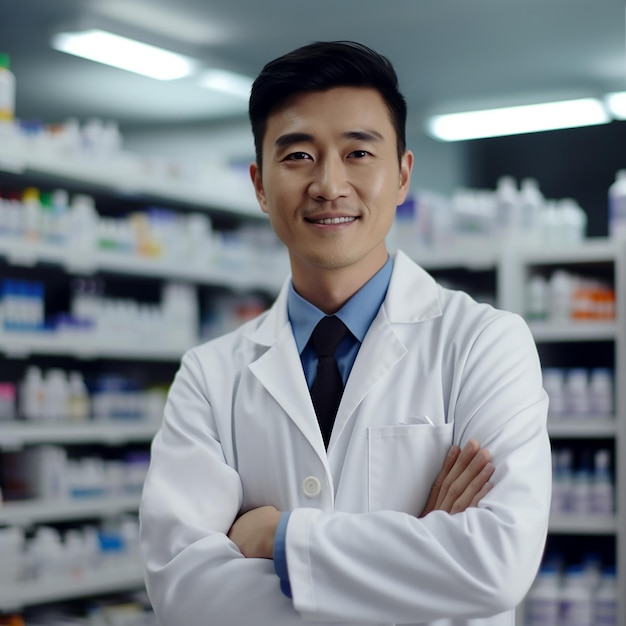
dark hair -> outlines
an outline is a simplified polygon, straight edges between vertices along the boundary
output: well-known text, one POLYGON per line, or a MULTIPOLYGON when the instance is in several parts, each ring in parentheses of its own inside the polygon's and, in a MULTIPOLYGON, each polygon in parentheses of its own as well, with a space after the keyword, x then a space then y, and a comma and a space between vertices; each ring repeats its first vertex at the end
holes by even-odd
POLYGON ((392 123, 396 131, 398 157, 400 161, 406 149, 405 131, 407 110, 405 99, 399 90, 397 74, 388 59, 362 44, 349 41, 315 42, 292 51, 266 64, 252 86, 249 104, 249 117, 253 132, 257 165, 261 168, 262 146, 267 120, 271 113, 293 95, 306 92, 323 91, 336 87, 352 87, 371 88, 378 91, 387 105, 392 123))

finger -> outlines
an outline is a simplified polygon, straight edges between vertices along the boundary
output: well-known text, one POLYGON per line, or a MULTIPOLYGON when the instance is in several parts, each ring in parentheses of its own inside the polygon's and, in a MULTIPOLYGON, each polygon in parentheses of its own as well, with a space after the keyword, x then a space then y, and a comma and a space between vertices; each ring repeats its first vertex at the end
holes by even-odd
POLYGON ((487 481, 480 490, 472 500, 469 506, 472 507, 476 507, 481 500, 490 492, 493 487, 493 483, 487 481))
POLYGON ((440 489, 444 480, 454 465, 461 451, 459 445, 453 444, 449 450, 444 460, 442 467, 431 488, 427 502, 422 512, 419 517, 423 517, 434 509, 439 496, 440 489))
POLYGON ((476 455, 480 453, 481 449, 478 443, 475 439, 470 439, 458 455, 453 465, 444 477, 443 481, 439 489, 437 500, 434 507, 439 509, 448 498, 448 493, 450 489, 472 462, 476 455))
POLYGON ((461 498, 471 483, 480 473, 490 461, 490 452, 483 448, 477 451, 469 463, 449 484, 442 487, 440 495, 441 500, 439 508, 443 508, 449 512, 457 499, 461 498))
POLYGON ((452 514, 466 510, 480 493, 495 471, 495 466, 491 463, 487 463, 467 485, 462 491, 455 501, 451 503, 450 510, 452 514))

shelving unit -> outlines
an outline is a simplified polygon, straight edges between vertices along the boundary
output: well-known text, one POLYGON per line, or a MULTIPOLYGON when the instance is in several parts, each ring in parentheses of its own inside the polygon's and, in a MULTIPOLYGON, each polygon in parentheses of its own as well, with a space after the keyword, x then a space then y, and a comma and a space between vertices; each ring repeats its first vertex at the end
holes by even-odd
POLYGON ((112 517, 118 514, 137 511, 139 503, 141 497, 137 494, 126 496, 91 498, 86 498, 79 500, 31 500, 6 503, 0 507, 0 524, 28 527, 39 523, 43 523, 91 519, 95 518, 112 517))
MULTIPOLYGON (((215 211, 218 216, 230 216, 239 222, 259 223, 265 219, 249 186, 242 184, 240 176, 225 169, 216 169, 193 180, 184 174, 156 175, 147 171, 146 164, 126 153, 116 160, 90 160, 79 154, 59 151, 52 143, 24 139, 19 142, 4 141, 0 147, 0 176, 3 172, 22 189, 35 184, 46 188, 71 187, 75 193, 97 193, 125 203, 170 205, 183 211, 215 211)), ((140 257, 99 248, 90 253, 39 241, 12 240, 0 233, 0 261, 19 272, 39 272, 41 268, 55 268, 56 275, 63 277, 103 275, 129 280, 170 281, 237 292, 255 291, 275 295, 288 272, 287 255, 281 270, 280 264, 268 269, 262 259, 209 257, 209 262, 199 267, 162 258, 140 257)), ((151 365, 175 368, 188 345, 168 343, 166 338, 130 342, 123 338, 102 338, 76 330, 59 332, 6 330, 0 322, 0 358, 12 359, 22 365, 44 359, 47 368, 57 361, 70 362, 75 370, 103 360, 115 367, 141 367, 151 365)), ((158 428, 160 419, 92 419, 81 423, 66 421, 28 421, 0 422, 0 454, 40 445, 72 446, 115 450, 129 446, 146 449, 158 428)), ((106 594, 138 590, 143 587, 143 569, 133 557, 78 577, 59 577, 15 582, 0 589, 0 613, 18 611, 31 606, 106 594)), ((39 525, 74 525, 137 512, 141 495, 133 492, 119 496, 0 501, 0 527, 35 528, 39 525)))
MULTIPOLYGON (((592 446, 608 442, 613 448, 616 509, 615 515, 551 515, 549 526, 549 538, 570 539, 582 546, 594 541, 615 542, 614 555, 618 578, 619 622, 626 624, 626 460, 626 390, 621 382, 626 371, 626 341, 624 319, 626 308, 626 252, 623 243, 610 240, 591 240, 575 247, 527 250, 511 245, 499 251, 481 251, 476 266, 485 271, 494 271, 496 290, 492 300, 501 308, 515 312, 523 316, 525 312, 524 287, 530 271, 575 268, 592 273, 599 270, 612 277, 617 296, 616 304, 617 314, 615 321, 576 321, 568 322, 530 321, 529 326, 541 353, 544 346, 549 346, 551 358, 555 358, 569 348, 577 357, 579 367, 586 351, 596 345, 609 346, 603 352, 613 354, 615 389, 615 414, 611 416, 562 416, 558 419, 549 418, 548 425, 551 438, 556 445, 563 440, 592 446)), ((474 268, 474 262, 465 258, 465 251, 457 250, 447 258, 440 253, 431 255, 422 251, 413 255, 422 265, 436 276, 443 270, 474 268)), ((523 604, 518 612, 517 625, 524 626, 523 604)))
POLYGON ((132 562, 105 567, 98 571, 81 577, 57 577, 40 581, 22 582, 16 585, 3 585, 0 591, 0 612, 8 612, 19 611, 26 607, 61 601, 77 599, 97 595, 142 589, 144 582, 141 564, 132 562))
MULTIPOLYGON (((461 271, 470 282, 474 273, 491 274, 492 300, 499 307, 524 314, 523 286, 530 267, 610 266, 618 296, 616 321, 561 324, 534 321, 529 325, 538 345, 550 344, 555 351, 574 343, 582 350, 588 345, 599 341, 613 346, 616 382, 626 373, 626 348, 624 340, 624 312, 626 308, 626 255, 622 246, 612 241, 593 241, 574 248, 527 251, 509 245, 506 249, 456 249, 452 254, 414 251, 412 256, 432 273, 461 271)), ((65 181, 90 190, 94 185, 113 196, 138 197, 203 209, 212 208, 247 219, 262 218, 252 194, 238 179, 226 174, 220 185, 189 185, 184 181, 147 176, 134 162, 112 167, 110 163, 90 163, 71 154, 58 159, 47 145, 25 144, 21 146, 0 145, 0 170, 21 176, 27 182, 30 176, 43 176, 60 186, 65 181)), ((285 259, 285 273, 269 274, 253 263, 243 269, 214 265, 199 269, 185 268, 157 260, 133 258, 100 250, 88 258, 50 245, 16 243, 0 238, 0 255, 10 267, 35 268, 42 264, 55 266, 67 275, 88 275, 100 272, 158 280, 178 280, 193 284, 240 290, 263 290, 274 293, 289 269, 285 259)), ((626 449, 626 390, 616 383, 616 411, 614 417, 550 420, 549 429, 552 440, 610 441, 614 447, 617 511, 614 516, 551 516, 550 536, 597 537, 614 540, 620 594, 620 623, 626 623, 626 462, 620 459, 626 449)), ((163 362, 175 365, 188 345, 163 346, 160 342, 145 343, 140 347, 96 341, 80 336, 0 331, 0 354, 12 359, 47 358, 71 358, 80 361, 103 359, 133 363, 163 362)), ((159 424, 154 422, 92 422, 80 424, 60 423, 0 423, 0 451, 44 444, 122 446, 128 444, 148 444, 159 424)), ((143 583, 140 565, 129 564, 107 571, 103 570, 80 579, 24 582, 0 589, 0 613, 37 604, 140 588, 143 583)), ((62 523, 103 517, 137 510, 139 496, 129 495, 125 497, 76 500, 10 502, 0 506, 0 525, 32 526, 41 523, 62 523)))

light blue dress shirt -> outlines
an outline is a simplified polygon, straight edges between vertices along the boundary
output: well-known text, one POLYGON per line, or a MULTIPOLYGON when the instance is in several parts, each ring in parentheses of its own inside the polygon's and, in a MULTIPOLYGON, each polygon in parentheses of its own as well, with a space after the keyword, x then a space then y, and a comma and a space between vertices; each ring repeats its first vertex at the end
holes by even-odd
MULTIPOLYGON (((344 305, 336 314, 350 331, 338 347, 335 354, 344 385, 349 375, 363 340, 385 297, 393 269, 393 261, 390 256, 384 266, 356 293, 344 305)), ((317 357, 309 341, 312 332, 325 313, 300 296, 291 283, 288 295, 288 314, 301 360, 306 380, 310 390, 317 370, 317 357)), ((280 579, 281 590, 289 597, 291 596, 285 548, 286 531, 289 514, 288 510, 282 514, 275 535, 273 559, 275 570, 280 579)))

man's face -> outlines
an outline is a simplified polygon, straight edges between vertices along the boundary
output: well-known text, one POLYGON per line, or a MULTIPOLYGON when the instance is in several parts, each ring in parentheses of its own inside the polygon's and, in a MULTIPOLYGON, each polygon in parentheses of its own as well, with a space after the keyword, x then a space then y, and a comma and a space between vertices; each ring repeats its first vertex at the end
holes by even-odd
POLYGON ((396 206, 402 203, 408 190, 413 157, 408 151, 398 163, 396 136, 386 103, 375 89, 340 87, 324 91, 296 95, 269 116, 263 141, 263 172, 253 163, 250 170, 261 209, 268 214, 274 230, 289 250, 294 282, 313 276, 320 270, 352 269, 366 280, 383 265, 387 257, 385 238, 392 224, 396 206))

